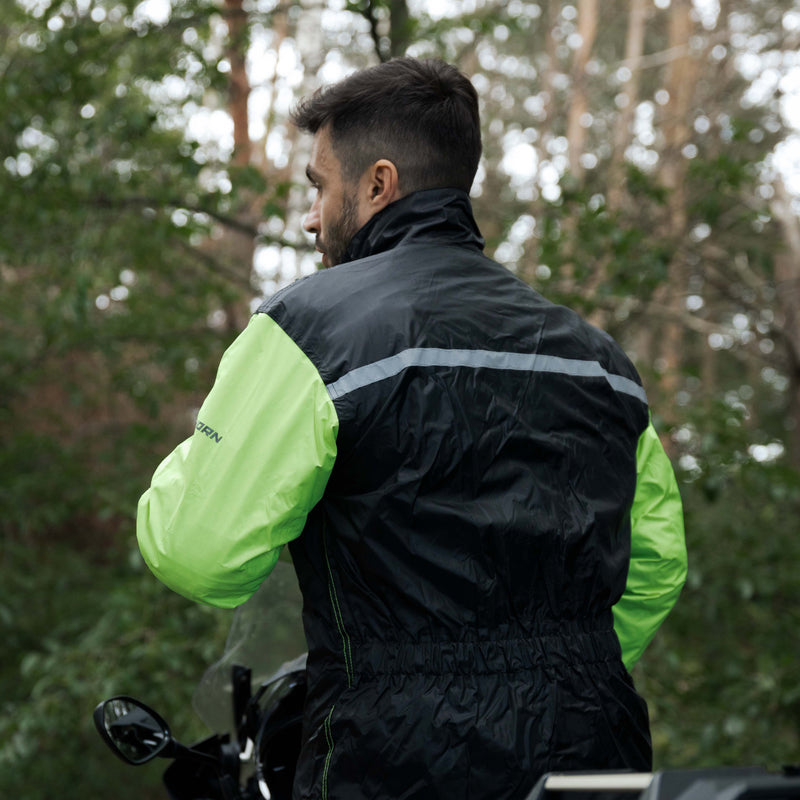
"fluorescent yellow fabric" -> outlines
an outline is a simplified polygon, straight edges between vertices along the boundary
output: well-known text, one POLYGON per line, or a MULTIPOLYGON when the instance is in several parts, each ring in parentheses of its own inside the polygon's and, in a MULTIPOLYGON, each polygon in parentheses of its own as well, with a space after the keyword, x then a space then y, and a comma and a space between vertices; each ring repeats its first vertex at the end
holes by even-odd
POLYGON ((637 488, 631 514, 632 540, 631 557, 625 592, 614 608, 614 626, 620 641, 625 665, 629 669, 637 662, 677 600, 686 578, 687 562, 681 499, 672 467, 651 423, 641 436, 637 447, 637 488))
POLYGON ((321 498, 335 460, 338 418, 322 379, 311 361, 269 316, 258 313, 222 357, 214 387, 200 409, 196 432, 169 455, 156 470, 150 488, 140 499, 137 518, 137 536, 143 557, 156 576, 172 589, 191 599, 221 607, 236 607, 253 594, 277 562, 282 546, 301 534, 309 511, 321 498))

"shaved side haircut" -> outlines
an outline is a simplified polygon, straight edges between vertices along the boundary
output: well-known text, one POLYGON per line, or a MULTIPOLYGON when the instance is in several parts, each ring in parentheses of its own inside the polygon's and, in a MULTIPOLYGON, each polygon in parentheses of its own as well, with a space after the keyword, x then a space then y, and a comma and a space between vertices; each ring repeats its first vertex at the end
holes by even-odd
POLYGON ((477 93, 468 78, 451 65, 439 60, 401 57, 354 73, 339 82, 322 88, 300 102, 291 114, 292 122, 301 130, 313 134, 328 127, 333 149, 342 166, 344 180, 355 182, 371 164, 384 157, 396 165, 402 194, 429 188, 454 188, 469 192, 480 160, 481 140, 477 93))

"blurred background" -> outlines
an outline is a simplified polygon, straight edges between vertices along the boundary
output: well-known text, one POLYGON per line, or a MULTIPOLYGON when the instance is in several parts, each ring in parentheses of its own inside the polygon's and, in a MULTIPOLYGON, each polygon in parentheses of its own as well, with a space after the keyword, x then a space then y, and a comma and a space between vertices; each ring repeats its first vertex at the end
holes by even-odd
POLYGON ((445 57, 470 75, 481 97, 485 153, 472 195, 489 253, 550 299, 571 306, 619 339, 642 373, 659 432, 676 468, 685 504, 690 573, 682 598, 633 675, 651 710, 656 767, 800 763, 800 0, 356 0, 0 0, 0 631, 0 796, 25 798, 159 798, 160 764, 133 770, 115 759, 96 736, 90 718, 95 703, 112 693, 133 693, 162 711, 181 740, 205 735, 190 698, 206 667, 221 655, 233 613, 196 606, 163 588, 142 565, 134 539, 135 504, 159 461, 189 433, 222 353, 263 297, 318 266, 312 244, 299 227, 310 198, 304 175, 311 142, 286 123, 289 110, 302 95, 357 68, 401 54, 445 57))

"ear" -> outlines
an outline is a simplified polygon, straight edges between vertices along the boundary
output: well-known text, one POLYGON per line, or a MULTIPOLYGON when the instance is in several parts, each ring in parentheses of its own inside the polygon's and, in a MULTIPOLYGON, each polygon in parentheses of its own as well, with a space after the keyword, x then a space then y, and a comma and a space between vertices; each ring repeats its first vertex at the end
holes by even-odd
POLYGON ((394 163, 386 159, 380 159, 369 167, 363 178, 362 191, 362 201, 365 205, 370 217, 401 197, 397 168, 394 163))

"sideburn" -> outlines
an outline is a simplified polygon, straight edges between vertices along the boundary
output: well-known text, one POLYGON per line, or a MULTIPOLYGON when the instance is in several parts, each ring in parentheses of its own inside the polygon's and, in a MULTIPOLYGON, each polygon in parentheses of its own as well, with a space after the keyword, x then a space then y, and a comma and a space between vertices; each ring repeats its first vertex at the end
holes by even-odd
POLYGON ((330 224, 321 243, 332 267, 343 262, 350 243, 359 228, 357 221, 358 215, 358 202, 355 187, 352 192, 344 194, 341 209, 336 221, 330 224))

